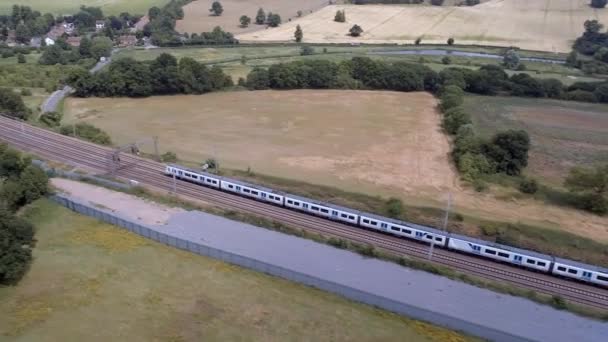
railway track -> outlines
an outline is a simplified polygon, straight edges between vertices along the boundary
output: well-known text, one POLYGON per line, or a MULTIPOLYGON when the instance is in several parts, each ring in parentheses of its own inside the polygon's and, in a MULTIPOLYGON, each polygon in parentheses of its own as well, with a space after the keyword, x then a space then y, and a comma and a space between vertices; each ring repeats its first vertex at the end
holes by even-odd
MULTIPOLYGON (((274 220, 295 227, 364 244, 368 243, 391 253, 419 258, 427 258, 429 246, 412 241, 354 227, 248 199, 235 195, 178 180, 175 183, 175 189, 179 196, 187 200, 202 201, 228 209, 243 211, 274 220)), ((436 248, 433 255, 433 261, 438 264, 445 265, 470 274, 494 281, 506 282, 542 293, 561 296, 573 302, 607 310, 608 306, 608 291, 606 290, 502 264, 484 260, 442 249, 436 248)), ((0 139, 19 149, 50 159, 99 173, 107 173, 110 168, 112 149, 65 136, 0 116, 0 139)), ((162 173, 165 165, 150 160, 126 154, 121 154, 121 167, 116 170, 115 176, 124 180, 135 180, 154 190, 164 192, 173 190, 173 180, 162 173)))

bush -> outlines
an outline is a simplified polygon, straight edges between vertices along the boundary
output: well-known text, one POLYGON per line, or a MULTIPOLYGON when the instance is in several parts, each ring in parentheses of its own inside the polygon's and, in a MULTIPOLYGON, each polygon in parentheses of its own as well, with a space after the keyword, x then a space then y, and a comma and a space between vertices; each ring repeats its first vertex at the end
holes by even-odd
POLYGON ((76 133, 76 137, 78 137, 91 142, 102 145, 110 145, 112 144, 110 136, 102 130, 90 124, 86 123, 78 123, 74 125, 68 125, 60 127, 60 133, 64 135, 70 136, 74 136, 74 132, 76 133))
POLYGON ((604 215, 608 213, 608 200, 600 194, 592 193, 590 194, 584 194, 580 196, 579 205, 581 209, 600 215, 604 215))
POLYGON ((455 41, 454 40, 453 38, 449 38, 447 41, 447 44, 451 46, 452 45, 453 45, 455 41))
POLYGON ((403 215, 404 211, 404 209, 403 204, 401 200, 393 197, 393 198, 388 199, 386 203, 386 212, 389 217, 394 218, 399 218, 403 215))
POLYGON ((24 64, 26 63, 26 59, 24 55, 20 53, 20 54, 17 55, 17 60, 19 64, 24 64))
POLYGON ((363 32, 363 30, 359 25, 355 24, 349 31, 349 34, 354 37, 359 37, 363 32))
POLYGON ((20 92, 21 96, 32 96, 32 93, 30 89, 26 88, 22 88, 20 92))
POLYGON ((529 194, 533 194, 537 192, 538 190, 538 184, 536 180, 534 179, 529 178, 525 178, 520 181, 519 186, 519 190, 523 193, 529 194))
POLYGON ((302 56, 309 55, 313 55, 315 52, 314 48, 310 46, 302 46, 300 50, 300 55, 302 56))
POLYGON ((45 124, 46 126, 51 127, 55 127, 59 126, 62 118, 62 114, 57 112, 47 112, 40 115, 39 121, 45 124))
POLYGON ((469 124, 472 122, 469 114, 465 112, 461 107, 453 107, 445 112, 443 120, 443 126, 446 131, 447 132, 452 135, 456 134, 460 127, 464 125, 469 124))
POLYGON ((478 179, 475 179, 473 182, 473 186, 475 191, 478 192, 482 192, 486 191, 488 187, 486 183, 482 180, 478 179))
POLYGON ((177 162, 178 158, 176 154, 176 153, 169 151, 161 155, 161 161, 163 162, 172 163, 177 162))
POLYGON ((562 310, 567 309, 567 304, 564 298, 558 295, 553 295, 550 303, 553 307, 559 310, 562 310))
POLYGON ((452 62, 450 57, 448 56, 446 56, 442 58, 442 63, 445 65, 450 65, 452 62))

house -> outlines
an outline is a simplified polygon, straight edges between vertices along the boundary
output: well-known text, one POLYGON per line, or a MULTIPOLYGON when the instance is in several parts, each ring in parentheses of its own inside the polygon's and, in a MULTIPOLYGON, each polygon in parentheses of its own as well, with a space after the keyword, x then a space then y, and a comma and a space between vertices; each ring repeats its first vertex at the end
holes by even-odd
POLYGON ((67 43, 71 46, 75 47, 79 47, 81 42, 82 37, 76 37, 72 36, 67 38, 67 43))
POLYGON ((65 33, 69 34, 73 33, 73 32, 75 28, 74 23, 63 22, 62 25, 62 26, 64 29, 65 33))
POLYGON ((143 16, 134 26, 131 30, 132 32, 143 31, 145 25, 149 23, 149 18, 146 14, 146 16, 143 16))
POLYGON ((41 46, 42 38, 40 37, 32 37, 30 40, 30 45, 31 47, 35 47, 37 48, 41 46))
POLYGON ((62 36, 67 33, 66 30, 66 28, 62 25, 58 24, 51 28, 51 30, 47 33, 46 37, 50 38, 55 41, 56 40, 62 36))
POLYGON ((95 26, 97 31, 102 30, 105 28, 105 21, 101 20, 97 20, 95 24, 95 26))
POLYGON ((123 35, 119 37, 118 38, 118 46, 121 47, 127 47, 134 46, 136 45, 138 40, 135 35, 123 35))
POLYGON ((44 39, 44 41, 46 45, 46 46, 50 46, 55 44, 55 39, 52 38, 48 36, 44 39))
POLYGON ((14 30, 9 30, 7 36, 6 42, 9 43, 15 43, 16 37, 16 31, 14 30))

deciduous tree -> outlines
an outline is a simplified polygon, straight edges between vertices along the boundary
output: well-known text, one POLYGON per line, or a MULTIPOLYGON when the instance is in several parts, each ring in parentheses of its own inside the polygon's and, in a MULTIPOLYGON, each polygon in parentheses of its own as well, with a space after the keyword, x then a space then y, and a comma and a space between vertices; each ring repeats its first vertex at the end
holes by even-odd
POLYGON ((294 35, 296 42, 301 42, 303 38, 303 32, 300 26, 301 25, 297 25, 296 29, 294 33, 294 35))
POLYGON ((359 25, 355 24, 354 27, 353 25, 349 31, 349 32, 351 36, 356 37, 360 36, 363 32, 363 30, 359 25))
POLYGON ((216 16, 221 16, 221 15, 223 12, 223 7, 219 1, 214 1, 212 4, 211 8, 208 10, 211 12, 216 16))
POLYGON ((240 22, 241 27, 246 28, 244 27, 248 27, 251 22, 251 18, 245 15, 242 15, 239 20, 240 22))

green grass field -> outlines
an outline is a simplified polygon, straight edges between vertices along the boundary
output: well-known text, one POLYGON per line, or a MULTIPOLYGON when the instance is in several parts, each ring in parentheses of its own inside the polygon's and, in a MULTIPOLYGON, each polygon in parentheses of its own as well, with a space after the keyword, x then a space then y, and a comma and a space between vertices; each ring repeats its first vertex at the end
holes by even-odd
MULTIPOLYGON (((475 69, 486 64, 500 64, 500 60, 471 57, 451 57, 452 65, 446 65, 442 63, 443 56, 389 55, 378 55, 373 52, 401 50, 405 47, 387 46, 312 46, 315 51, 315 55, 300 56, 300 47, 293 45, 269 45, 265 46, 211 47, 199 48, 167 48, 150 50, 136 49, 123 50, 117 56, 130 57, 140 60, 152 60, 162 53, 169 53, 179 58, 184 57, 190 57, 204 63, 221 65, 233 78, 245 77, 252 68, 258 66, 267 66, 278 63, 306 59, 324 59, 338 62, 357 56, 363 56, 390 61, 398 61, 419 62, 423 60, 426 65, 437 71, 453 66, 471 68, 475 69)), ((579 70, 551 64, 535 62, 525 62, 528 69, 526 73, 539 78, 555 78, 568 85, 578 81, 597 81, 601 79, 586 76, 579 70)), ((457 47, 456 50, 484 52, 498 54, 502 54, 504 49, 488 49, 464 47, 457 47)), ((412 47, 408 46, 407 49, 445 49, 445 47, 412 47)), ((522 56, 526 55, 542 57, 542 54, 527 52, 521 52, 522 56)), ((544 56, 555 58, 555 55, 548 54, 544 56)), ((520 72, 508 71, 509 75, 520 72)))
POLYGON ((81 5, 101 7, 104 14, 117 15, 122 12, 129 12, 133 14, 147 14, 149 8, 155 6, 161 6, 167 3, 169 0, 46 0, 2 0, 0 3, 0 14, 10 14, 13 4, 29 6, 34 10, 40 11, 42 13, 52 13, 58 15, 75 14, 81 5))
POLYGON ((497 131, 511 128, 516 129, 525 129, 531 135, 532 145, 529 164, 526 172, 543 180, 560 185, 572 166, 590 166, 596 163, 608 162, 608 105, 537 99, 531 99, 512 97, 487 97, 468 95, 465 100, 465 109, 472 115, 475 127, 483 136, 489 136, 497 131))
POLYGON ((218 341, 250 341, 321 340, 344 341, 468 341, 467 337, 340 298, 324 292, 167 247, 142 238, 119 228, 74 213, 47 200, 40 200, 26 210, 24 215, 37 226, 34 260, 29 272, 18 286, 0 288, 0 339, 16 341, 74 341, 78 340, 99 341, 190 341, 195 340, 218 341))

